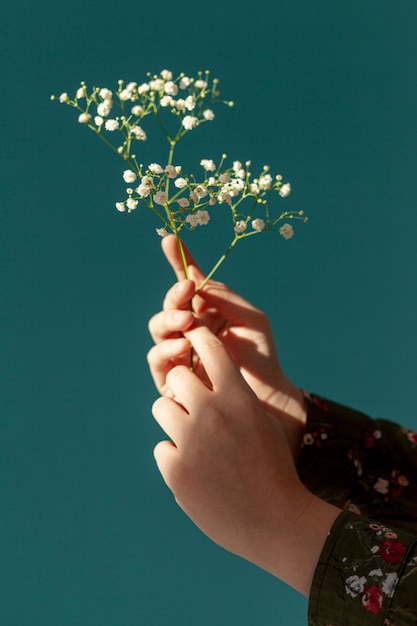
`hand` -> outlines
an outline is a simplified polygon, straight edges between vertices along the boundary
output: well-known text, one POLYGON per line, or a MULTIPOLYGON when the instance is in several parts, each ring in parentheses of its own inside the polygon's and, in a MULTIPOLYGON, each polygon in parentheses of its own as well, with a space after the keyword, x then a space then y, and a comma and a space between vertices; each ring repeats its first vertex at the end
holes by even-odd
POLYGON ((185 365, 176 365, 168 371, 164 384, 172 397, 162 396, 153 404, 153 415, 172 441, 161 441, 156 447, 154 453, 161 474, 181 507, 200 529, 222 547, 249 560, 277 576, 303 593, 308 594, 314 570, 328 532, 339 511, 308 492, 298 478, 285 436, 277 421, 270 418, 243 378, 224 345, 208 328, 197 320, 183 333, 198 355, 207 378, 206 384, 185 365))
MULTIPOLYGON (((295 459, 298 455, 303 434, 306 414, 303 396, 300 390, 287 379, 282 370, 278 359, 268 318, 265 314, 223 284, 212 280, 194 296, 195 290, 203 281, 205 277, 184 245, 191 280, 184 280, 184 272, 174 235, 162 239, 163 250, 176 275, 180 282, 168 291, 163 304, 163 311, 157 314, 150 320, 149 328, 156 345, 147 355, 152 375, 159 392, 164 395, 166 391, 165 379, 170 369, 176 365, 189 363, 189 343, 183 338, 183 334, 195 320, 190 308, 190 300, 196 314, 224 344, 237 364, 242 375, 270 415, 281 422, 295 459)), ((204 376, 198 361, 193 365, 200 378, 204 376)))

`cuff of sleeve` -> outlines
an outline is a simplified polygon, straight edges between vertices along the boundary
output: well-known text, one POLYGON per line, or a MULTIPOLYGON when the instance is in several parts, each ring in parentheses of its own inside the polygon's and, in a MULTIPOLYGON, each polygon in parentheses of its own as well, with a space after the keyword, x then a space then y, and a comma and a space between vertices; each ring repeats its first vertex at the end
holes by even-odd
POLYGON ((341 626, 366 624, 370 626, 382 626, 393 599, 404 569, 409 565, 409 556, 417 541, 416 537, 404 532, 391 529, 369 519, 344 510, 336 520, 330 532, 322 552, 315 572, 309 600, 309 626, 341 626))

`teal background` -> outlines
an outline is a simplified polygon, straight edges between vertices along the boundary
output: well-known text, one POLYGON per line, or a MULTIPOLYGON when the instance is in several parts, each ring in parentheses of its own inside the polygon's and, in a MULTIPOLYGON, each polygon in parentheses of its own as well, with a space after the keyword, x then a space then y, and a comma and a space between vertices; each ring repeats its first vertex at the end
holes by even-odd
MULTIPOLYGON (((268 233, 241 243, 217 276, 270 314, 284 368, 296 384, 365 410, 417 428, 414 400, 416 363, 417 93, 417 5, 415 0, 300 0, 181 2, 57 2, 9 3, 2 11, 0 50, 2 59, 1 152, 1 378, 0 623, 4 626, 199 626, 306 624, 307 602, 271 576, 211 544, 180 511, 156 470, 151 449, 162 436, 149 411, 156 396, 144 358, 151 344, 146 321, 158 308, 173 277, 160 252, 153 215, 116 213, 113 203, 123 196, 122 163, 77 121, 73 110, 49 101, 50 93, 75 92, 80 80, 112 88, 120 78, 142 82, 146 72, 167 69, 192 75, 207 68, 219 77, 223 96, 236 102, 235 109, 219 108, 215 122, 193 132, 182 156, 190 161, 227 153, 233 158, 268 164, 292 183, 293 193, 284 206, 305 210, 311 219, 290 242, 268 233)), ((204 268, 209 268, 224 236, 214 223, 205 231, 186 238, 204 268)))

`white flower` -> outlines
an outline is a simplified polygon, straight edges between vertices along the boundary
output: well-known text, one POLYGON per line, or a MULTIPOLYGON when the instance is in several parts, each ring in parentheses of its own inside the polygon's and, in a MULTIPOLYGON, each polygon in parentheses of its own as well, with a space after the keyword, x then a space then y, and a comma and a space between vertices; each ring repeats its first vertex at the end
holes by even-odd
POLYGON ((208 203, 211 207, 212 206, 216 204, 216 198, 212 197, 211 196, 208 203))
POLYGON ((160 103, 161 106, 164 107, 172 106, 174 102, 173 98, 169 95, 166 95, 161 98, 160 103))
POLYGON ((198 210, 195 215, 196 215, 198 222, 199 225, 207 225, 210 220, 210 216, 207 210, 198 210))
POLYGON ((177 178, 174 183, 175 187, 181 189, 187 186, 187 180, 184 178, 177 178))
POLYGON ((143 115, 144 111, 143 107, 139 105, 134 105, 131 110, 132 114, 138 117, 140 117, 143 115))
POLYGON ((389 491, 389 481, 386 479, 379 477, 373 487, 377 492, 383 494, 387 494, 389 491))
POLYGON ((175 178, 178 174, 177 168, 172 165, 167 165, 164 171, 166 175, 170 178, 175 178))
MULTIPOLYGON (((224 202, 228 203, 230 206, 232 202, 232 197, 230 193, 223 189, 218 193, 217 198, 217 200, 220 204, 224 202)), ((246 224, 245 227, 246 229, 246 224)))
POLYGON ((354 598, 364 591, 364 586, 367 581, 365 577, 360 577, 357 575, 352 575, 346 580, 345 589, 347 594, 354 598))
POLYGON ((60 103, 64 103, 69 101, 69 98, 68 93, 64 92, 59 96, 59 99, 60 103))
POLYGON ((192 228, 195 228, 198 224, 198 218, 196 214, 188 214, 185 221, 190 224, 191 229, 192 228))
POLYGON ((98 115, 94 117, 94 124, 95 122, 96 126, 101 126, 104 122, 104 118, 98 115))
POLYGON ((87 113, 81 113, 78 118, 78 122, 83 124, 87 124, 89 123, 91 119, 91 115, 87 113))
POLYGON ((158 204, 162 205, 166 204, 168 200, 168 196, 166 192, 162 191, 159 191, 154 194, 153 199, 156 204, 158 204))
POLYGON ((130 197, 126 202, 127 208, 128 206, 129 211, 133 211, 137 207, 138 203, 138 200, 130 197))
POLYGON ((137 90, 139 94, 143 94, 149 91, 150 90, 150 86, 148 83, 144 83, 140 85, 137 90))
POLYGON ((112 102, 108 100, 105 100, 97 106, 97 114, 103 117, 107 117, 110 114, 112 102))
POLYGON ((190 95, 185 100, 185 105, 186 109, 190 111, 194 110, 194 109, 196 105, 196 100, 194 96, 190 95))
POLYGON ((86 91, 85 86, 82 86, 77 90, 76 94, 76 98, 78 99, 85 98, 86 96, 86 91))
POLYGON ((111 100, 113 93, 112 95, 112 91, 106 88, 102 88, 99 92, 100 97, 104 100, 111 100))
POLYGON ((396 572, 391 572, 386 574, 386 578, 383 582, 382 585, 382 589, 383 593, 387 595, 388 597, 392 597, 394 594, 396 587, 398 583, 398 576, 396 572))
POLYGON ((131 183, 135 181, 136 179, 136 173, 131 170, 125 170, 123 173, 123 178, 126 183, 131 183))
POLYGON ((156 230, 157 234, 161 237, 165 237, 166 236, 169 234, 166 228, 157 228, 156 230))
POLYGON ((207 109, 203 111, 203 115, 204 119, 208 121, 212 121, 215 117, 215 116, 214 112, 210 109, 207 109))
POLYGON ((183 127, 187 130, 191 130, 197 126, 198 122, 198 117, 188 115, 183 118, 182 123, 183 127))
POLYGON ((173 100, 173 102, 172 106, 176 108, 179 111, 184 111, 186 107, 185 106, 185 100, 183 99, 179 99, 177 100, 173 100))
POLYGON ((158 175, 162 173, 163 172, 163 168, 158 164, 156 163, 152 163, 148 165, 148 170, 153 174, 158 175))
POLYGON ((151 90, 160 92, 161 91, 164 89, 164 80, 159 78, 155 78, 157 79, 154 79, 149 82, 149 86, 151 90))
POLYGON ((139 126, 135 126, 131 128, 131 132, 135 137, 138 140, 146 141, 147 137, 146 132, 139 126))
POLYGON ((290 224, 286 223, 279 229, 279 233, 287 240, 293 237, 294 233, 294 229, 293 228, 290 224))
POLYGON ((200 165, 207 171, 214 171, 216 170, 216 166, 213 160, 209 159, 203 159, 200 161, 200 165))
POLYGON ((247 226, 246 222, 242 220, 238 221, 237 221, 234 228, 234 231, 239 234, 244 232, 246 230, 247 226))
POLYGON ((259 179, 258 184, 260 189, 263 190, 269 190, 271 187, 272 182, 272 178, 270 174, 263 174, 259 179))
POLYGON ((198 203, 199 201, 199 197, 197 193, 195 191, 191 191, 189 197, 190 201, 192 201, 194 203, 198 203))
POLYGON ((171 80, 169 80, 169 81, 165 83, 164 89, 165 93, 171 96, 176 96, 178 92, 178 86, 171 80))
POLYGON ((132 92, 130 89, 126 88, 125 88, 118 94, 120 100, 125 101, 130 100, 132 97, 132 92))
POLYGON ((279 195, 284 198, 285 197, 287 197, 291 192, 291 187, 290 183, 284 183, 279 191, 279 195))
POLYGON ((186 76, 185 76, 181 78, 179 85, 181 89, 185 89, 189 86, 191 81, 189 80, 191 79, 186 76))
POLYGON ((197 195, 199 199, 201 199, 205 197, 208 193, 207 188, 201 185, 199 185, 195 187, 194 191, 197 195))
POLYGON ((138 187, 137 189, 137 193, 143 198, 150 196, 151 188, 149 185, 141 183, 138 187))
POLYGON ((236 160, 237 161, 234 161, 232 166, 235 173, 242 169, 242 164, 241 162, 236 160))
POLYGON ((195 86, 200 89, 203 89, 207 87, 207 82, 203 80, 200 79, 195 81, 195 86))
POLYGON ((190 201, 186 198, 182 197, 177 200, 177 202, 181 208, 186 208, 190 205, 190 201))
POLYGON ((222 184, 229 183, 231 180, 230 176, 227 174, 222 174, 219 176, 219 180, 222 184))
POLYGON ((265 224, 264 220, 260 218, 257 218, 252 221, 251 225, 254 230, 260 231, 264 230, 265 226, 265 224))
POLYGON ((215 177, 212 176, 208 178, 207 183, 208 186, 216 186, 216 181, 215 177))
POLYGON ((169 81, 171 81, 173 76, 171 71, 165 69, 161 71, 161 76, 164 80, 169 81))
POLYGON ((250 193, 253 195, 259 195, 260 191, 260 189, 257 183, 254 182, 249 185, 249 187, 250 193))
POLYGON ((116 202, 115 207, 116 205, 116 209, 120 212, 125 212, 126 209, 125 204, 124 202, 116 202))
POLYGON ((109 131, 114 131, 119 128, 119 122, 115 119, 107 119, 105 123, 105 129, 109 131))
POLYGON ((381 568, 380 568, 373 570, 369 572, 369 576, 372 577, 381 577, 383 576, 383 572, 382 572, 381 568))

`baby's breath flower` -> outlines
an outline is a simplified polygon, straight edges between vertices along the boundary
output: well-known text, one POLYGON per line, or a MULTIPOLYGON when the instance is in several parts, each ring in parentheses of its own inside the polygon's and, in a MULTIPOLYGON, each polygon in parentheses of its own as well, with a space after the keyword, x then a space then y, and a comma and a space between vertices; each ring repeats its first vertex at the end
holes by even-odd
POLYGON ((217 184, 216 181, 215 177, 212 176, 208 178, 207 183, 208 186, 215 186, 217 184))
POLYGON ((130 198, 127 199, 126 204, 130 212, 137 208, 138 202, 138 200, 130 197, 130 198))
POLYGON ((151 187, 153 186, 153 178, 150 176, 147 175, 141 178, 141 184, 151 187))
POLYGON ((159 164, 155 163, 152 163, 148 165, 148 170, 153 174, 158 175, 162 173, 163 173, 163 169, 159 164))
POLYGON ((197 195, 199 199, 201 199, 207 196, 208 193, 207 188, 201 185, 199 185, 195 187, 194 191, 197 195))
POLYGON ((265 224, 264 220, 260 218, 257 218, 252 221, 251 225, 254 230, 260 231, 264 230, 265 226, 265 224))
POLYGON ((187 130, 191 130, 197 126, 198 122, 198 117, 188 115, 183 118, 182 123, 183 127, 187 130))
POLYGON ((168 201, 168 196, 166 192, 162 191, 159 191, 154 194, 153 199, 156 204, 163 205, 167 203, 168 201))
POLYGON ((190 206, 190 202, 187 198, 183 197, 177 200, 177 202, 181 208, 186 208, 190 206))
POLYGON ((139 126, 135 126, 131 128, 131 132, 137 140, 146 141, 147 137, 146 132, 139 126))
POLYGON ((111 101, 107 100, 106 100, 102 102, 97 106, 97 114, 103 117, 107 117, 110 113, 112 106, 112 105, 111 101))
POLYGON ((260 194, 260 190, 259 185, 255 182, 254 182, 249 185, 249 190, 251 194, 256 196, 260 194))
POLYGON ((86 94, 86 91, 85 86, 82 86, 77 90, 76 95, 76 99, 80 99, 85 98, 86 94))
POLYGON ((126 209, 125 204, 124 202, 116 202, 115 207, 116 205, 116 209, 120 212, 125 212, 126 209))
POLYGON ((114 131, 118 129, 119 127, 119 122, 115 119, 107 119, 105 123, 105 129, 108 131, 114 131))
POLYGON ((163 238, 169 234, 166 228, 156 228, 156 231, 159 236, 163 238))
POLYGON ((62 103, 68 102, 69 100, 69 98, 68 93, 64 92, 59 97, 59 101, 62 103))
POLYGON ((178 86, 171 80, 169 80, 169 81, 165 83, 164 89, 165 93, 171 96, 176 96, 178 92, 178 86))
POLYGON ((94 117, 94 122, 99 128, 104 122, 104 118, 98 115, 94 117))
POLYGON ((196 215, 198 222, 199 225, 207 225, 210 220, 210 216, 207 210, 198 210, 195 215, 196 215))
POLYGON ((229 174, 222 174, 219 176, 219 180, 221 184, 229 183, 231 180, 229 174))
POLYGON ((187 186, 188 184, 187 180, 184 178, 177 178, 174 183, 175 187, 181 189, 187 186))
POLYGON ((143 107, 139 105, 134 105, 131 110, 132 114, 138 117, 140 117, 143 115, 144 111, 143 107))
POLYGON ((213 160, 209 159, 203 159, 200 161, 200 165, 207 171, 214 171, 216 170, 216 166, 213 160))
POLYGON ((268 190, 271 188, 272 182, 272 178, 270 174, 265 174, 265 175, 260 176, 258 185, 261 190, 268 190))
POLYGON ((194 109, 196 105, 196 100, 194 96, 190 95, 185 99, 185 108, 189 111, 195 110, 194 109))
POLYGON ((177 100, 173 102, 173 106, 179 111, 184 111, 186 108, 185 100, 183 99, 177 99, 177 100))
POLYGON ((189 224, 191 228, 195 228, 198 224, 198 218, 196 214, 188 214, 185 221, 189 224))
POLYGON ((207 82, 203 80, 199 79, 200 80, 196 80, 194 84, 199 89, 205 89, 207 86, 207 82))
POLYGON ((101 88, 99 92, 100 97, 104 100, 111 100, 112 96, 113 96, 112 91, 106 88, 101 88))
POLYGON ((154 80, 149 81, 149 86, 151 90, 156 91, 158 92, 163 90, 164 88, 164 80, 159 78, 152 79, 154 80))
POLYGON ((286 223, 280 227, 279 232, 283 237, 287 240, 293 237, 294 233, 294 229, 293 228, 290 224, 286 223))
POLYGON ((208 203, 211 207, 212 206, 216 204, 216 198, 212 196, 211 196, 208 203))
POLYGON ((165 69, 161 71, 161 76, 164 80, 169 81, 171 81, 173 77, 173 75, 171 71, 165 69))
POLYGON ((164 171, 166 175, 170 178, 175 178, 178 174, 176 167, 175 167, 172 165, 167 165, 164 171))
POLYGON ((205 120, 210 121, 214 120, 215 116, 214 112, 210 109, 207 109, 203 111, 203 116, 205 120))
POLYGON ((123 178, 126 183, 131 183, 135 181, 136 179, 136 173, 131 170, 125 170, 123 173, 123 178))
POLYGON ((180 81, 179 86, 181 89, 185 89, 189 86, 191 81, 189 80, 191 79, 186 76, 183 76, 180 81))
POLYGON ((243 220, 239 220, 241 221, 237 221, 234 228, 234 231, 239 234, 244 232, 246 230, 247 226, 246 222, 243 220))
POLYGON ((120 100, 123 101, 127 101, 132 99, 132 90, 125 88, 118 94, 120 100))
POLYGON ((164 95, 160 100, 160 104, 163 108, 164 107, 172 106, 174 101, 171 95, 164 95))
POLYGON ((87 124, 89 123, 91 119, 91 115, 87 113, 81 113, 78 118, 78 122, 83 124, 87 124))
POLYGON ((284 183, 279 191, 279 195, 284 198, 285 197, 287 197, 291 192, 291 187, 290 183, 284 183))
POLYGON ((142 183, 138 186, 137 191, 137 193, 143 198, 145 198, 149 196, 151 191, 151 187, 148 185, 142 183))
POLYGON ((150 85, 147 83, 143 83, 137 88, 138 94, 140 94, 141 95, 148 92, 150 89, 150 85))
POLYGON ((220 204, 225 203, 229 204, 230 206, 232 203, 232 198, 231 194, 227 191, 222 189, 218 194, 217 196, 217 200, 220 204))

